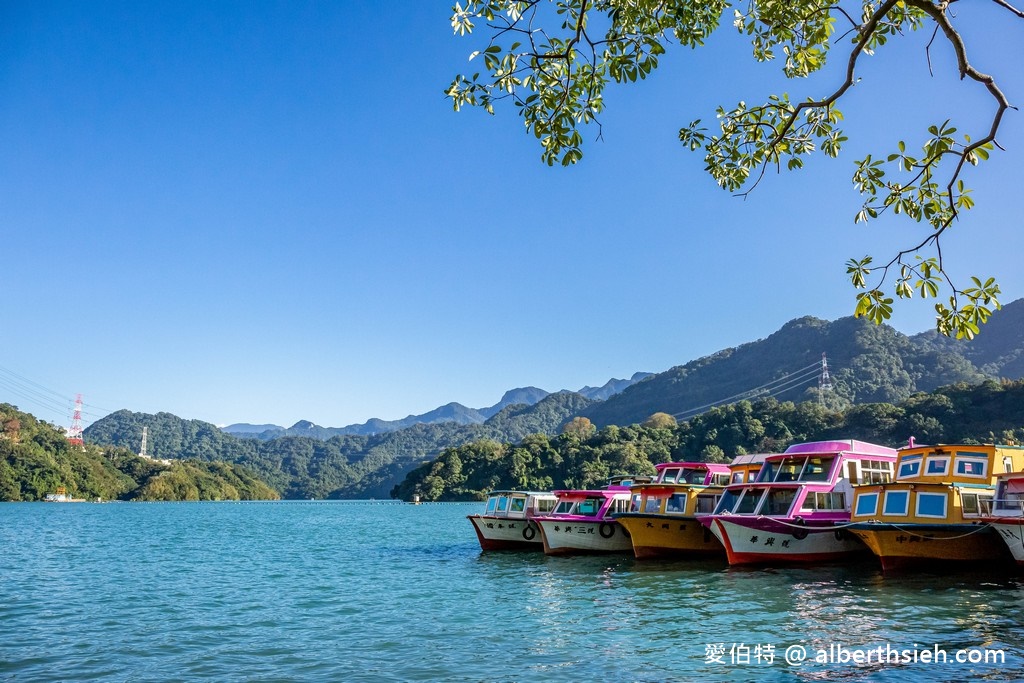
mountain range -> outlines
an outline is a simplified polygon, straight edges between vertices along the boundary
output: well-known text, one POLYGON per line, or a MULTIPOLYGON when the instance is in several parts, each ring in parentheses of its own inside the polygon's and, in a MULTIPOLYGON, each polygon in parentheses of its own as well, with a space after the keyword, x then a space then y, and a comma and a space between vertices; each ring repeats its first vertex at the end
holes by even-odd
POLYGON ((544 391, 534 388, 508 391, 501 402, 514 401, 486 418, 483 413, 492 409, 473 410, 455 403, 409 419, 412 425, 387 431, 372 420, 345 434, 302 421, 282 434, 261 433, 261 438, 239 438, 200 421, 186 421, 163 412, 155 416, 121 410, 94 423, 84 433, 88 442, 137 449, 144 426, 148 428, 152 455, 162 458, 186 457, 233 462, 252 468, 285 497, 383 497, 410 471, 448 448, 483 439, 514 443, 536 433, 557 434, 571 419, 585 417, 598 427, 636 424, 661 411, 684 421, 712 407, 767 396, 782 402, 815 400, 834 410, 874 403, 895 404, 941 386, 1024 377, 1024 300, 1017 300, 994 314, 978 338, 969 342, 946 339, 931 332, 907 336, 890 327, 850 317, 830 322, 809 316, 792 320, 768 337, 709 355, 651 376, 634 376, 621 391, 615 384, 605 385, 612 394, 603 400, 592 400, 577 392, 557 392, 530 403, 544 391), (829 382, 823 387, 822 354, 828 359, 829 382), (443 416, 471 416, 467 424, 443 416))
MULTIPOLYGON (((453 402, 419 415, 410 415, 403 419, 390 421, 373 418, 364 423, 335 428, 319 426, 304 419, 287 428, 270 424, 256 425, 245 423, 232 424, 221 428, 224 432, 237 436, 250 437, 268 440, 285 436, 307 436, 322 440, 341 435, 364 435, 369 436, 402 430, 417 424, 434 424, 450 422, 461 425, 482 424, 509 405, 535 405, 552 393, 539 388, 531 386, 507 390, 499 402, 491 406, 477 409, 469 408, 457 402, 453 402)), ((575 392, 591 400, 604 400, 653 374, 645 372, 636 372, 628 379, 611 379, 600 387, 586 386, 575 392)))

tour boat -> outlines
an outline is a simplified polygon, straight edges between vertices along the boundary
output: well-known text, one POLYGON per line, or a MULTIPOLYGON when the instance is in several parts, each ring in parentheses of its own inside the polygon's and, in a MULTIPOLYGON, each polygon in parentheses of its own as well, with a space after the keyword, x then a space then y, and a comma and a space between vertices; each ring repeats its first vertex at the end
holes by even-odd
POLYGON ((1024 473, 1019 471, 997 475, 995 498, 987 506, 982 502, 983 512, 989 513, 982 519, 997 532, 1008 547, 1014 559, 1018 565, 1024 566, 1024 473))
POLYGON ((537 526, 533 521, 534 517, 550 513, 555 508, 556 496, 549 492, 493 491, 488 496, 485 513, 476 515, 468 515, 483 550, 540 550, 544 547, 537 526))
POLYGON ((897 451, 891 448, 853 440, 839 440, 795 444, 781 454, 766 455, 755 483, 731 484, 726 488, 713 514, 702 517, 701 521, 722 542, 730 565, 765 563, 800 563, 834 561, 866 551, 863 545, 843 528, 850 520, 851 484, 890 476, 897 451))
POLYGON ((632 493, 629 485, 625 482, 619 484, 613 484, 604 489, 592 490, 559 490, 554 492, 558 500, 556 507, 549 515, 533 518, 540 530, 545 554, 560 555, 617 552, 632 552, 632 541, 624 528, 612 515, 627 512, 631 506, 632 493))
POLYGON ((720 542, 698 521, 698 517, 712 512, 720 494, 730 479, 730 466, 723 464, 684 462, 673 462, 656 465, 657 474, 651 483, 635 484, 631 487, 633 506, 629 512, 616 514, 615 517, 632 539, 632 548, 636 558, 720 554, 724 551, 720 542))
POLYGON ((995 494, 996 469, 1010 474, 1024 466, 1024 448, 989 445, 967 445, 909 446, 899 451, 895 481, 856 487, 850 530, 879 557, 884 570, 923 564, 946 563, 1001 562, 1009 559, 1006 545, 999 538, 999 534, 983 520, 984 512, 995 494))

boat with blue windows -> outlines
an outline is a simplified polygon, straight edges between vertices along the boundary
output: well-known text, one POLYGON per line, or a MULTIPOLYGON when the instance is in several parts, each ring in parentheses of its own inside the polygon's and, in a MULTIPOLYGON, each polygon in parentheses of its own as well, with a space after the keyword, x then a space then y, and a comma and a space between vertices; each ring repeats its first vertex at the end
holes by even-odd
POLYGON ((683 557, 724 554, 721 543, 699 521, 699 517, 712 512, 721 493, 730 480, 730 466, 723 464, 688 462, 671 462, 656 465, 656 474, 652 482, 635 484, 631 487, 633 506, 630 511, 613 515, 632 539, 632 548, 636 558, 669 557, 683 557))
POLYGON ((895 481, 856 487, 850 531, 865 543, 880 560, 884 570, 939 563, 998 563, 1009 559, 1007 547, 985 518, 995 495, 997 472, 1012 473, 1024 468, 1024 448, 990 444, 921 446, 911 442, 909 446, 899 450, 895 481))
POLYGON ((543 550, 543 545, 539 530, 532 518, 548 514, 554 509, 557 500, 555 495, 549 492, 521 491, 508 490, 489 492, 484 514, 467 515, 475 530, 482 550, 543 550))
POLYGON ((836 440, 802 443, 791 446, 784 453, 765 456, 755 482, 732 484, 726 488, 713 514, 700 519, 722 543, 730 565, 749 564, 800 563, 837 561, 849 556, 866 553, 866 548, 853 536, 845 531, 851 513, 852 485, 864 481, 878 481, 890 477, 896 458, 896 449, 854 440, 836 440))

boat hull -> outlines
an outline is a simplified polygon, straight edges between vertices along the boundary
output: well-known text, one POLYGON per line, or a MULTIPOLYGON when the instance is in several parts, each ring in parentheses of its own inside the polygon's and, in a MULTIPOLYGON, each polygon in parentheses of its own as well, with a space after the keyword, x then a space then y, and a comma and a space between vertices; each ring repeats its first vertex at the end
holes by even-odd
POLYGON ((1009 550, 994 530, 986 526, 975 524, 928 524, 908 523, 894 524, 870 522, 852 525, 850 531, 863 541, 880 560, 883 570, 889 570, 927 566, 933 566, 937 563, 961 564, 980 563, 1002 563, 1009 558, 1009 550))
POLYGON ((540 551, 544 549, 540 531, 535 523, 527 519, 513 519, 493 517, 481 515, 469 515, 468 518, 472 523, 482 549, 487 551, 496 550, 527 550, 540 551))
POLYGON ((748 520, 715 518, 711 524, 711 530, 724 545, 729 565, 766 564, 815 563, 833 562, 867 554, 867 549, 857 538, 831 523, 801 527, 791 523, 763 518, 752 518, 748 520))
POLYGON ((1020 566, 1024 566, 1024 521, 1020 518, 992 521, 991 526, 1004 542, 1016 563, 1020 566))
POLYGON ((540 529, 545 553, 551 555, 563 555, 632 552, 632 542, 626 530, 616 521, 559 520, 550 518, 534 520, 540 529))
POLYGON ((711 532, 694 517, 685 517, 674 515, 627 513, 616 517, 617 521, 625 528, 632 540, 632 545, 635 556, 641 559, 663 557, 701 557, 723 555, 725 551, 721 543, 711 532))

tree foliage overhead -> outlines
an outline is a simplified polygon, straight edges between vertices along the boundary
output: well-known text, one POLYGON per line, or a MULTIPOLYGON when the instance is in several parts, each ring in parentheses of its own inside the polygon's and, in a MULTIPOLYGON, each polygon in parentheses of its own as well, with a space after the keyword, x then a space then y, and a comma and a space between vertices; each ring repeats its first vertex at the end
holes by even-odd
MULTIPOLYGON (((485 23, 487 42, 470 56, 484 68, 471 76, 457 75, 446 92, 457 111, 464 106, 479 106, 491 113, 503 99, 517 109, 527 128, 541 143, 544 162, 568 166, 582 159, 583 128, 591 124, 600 130, 606 85, 642 80, 654 71, 671 43, 697 49, 726 20, 752 44, 754 59, 762 62, 780 58, 786 78, 803 78, 826 67, 830 54, 839 58, 832 88, 797 100, 779 93, 761 104, 718 107, 716 129, 710 129, 698 118, 680 128, 679 139, 686 149, 703 151, 707 170, 723 190, 750 193, 769 168, 796 170, 816 151, 834 159, 846 141, 839 104, 856 80, 860 58, 884 49, 885 44, 912 31, 925 30, 933 33, 926 60, 936 42, 943 43, 955 54, 959 78, 988 93, 994 108, 990 119, 972 123, 971 134, 958 131, 945 114, 938 114, 917 145, 900 140, 892 151, 858 159, 852 181, 864 200, 854 222, 870 221, 891 212, 927 227, 915 240, 878 267, 871 256, 849 260, 846 271, 858 292, 855 313, 879 323, 891 317, 893 298, 938 298, 945 290, 949 302, 936 302, 936 330, 948 336, 971 339, 999 304, 1000 286, 991 278, 974 278, 964 286, 948 277, 940 236, 974 203, 965 181, 966 170, 989 158, 1006 111, 1012 107, 996 77, 980 70, 971 60, 969 48, 958 28, 957 12, 969 12, 969 4, 950 0, 469 0, 454 5, 450 24, 457 35, 467 35, 485 23)), ((1008 20, 1024 19, 1024 13, 1008 0, 988 0, 1005 10, 1008 20)), ((1006 59, 1005 68, 1016 68, 1014 59, 1006 59)))

